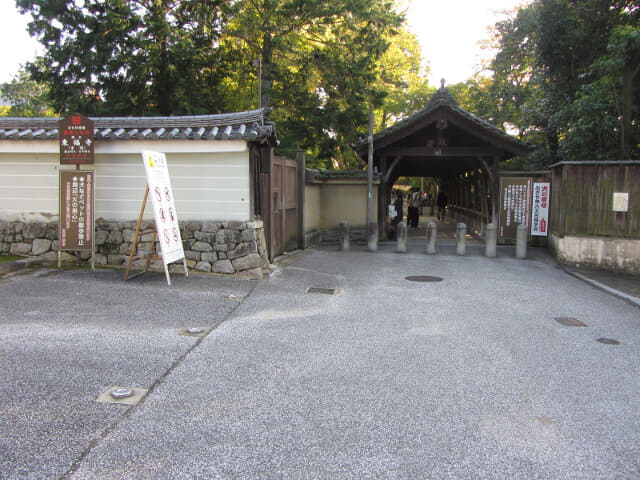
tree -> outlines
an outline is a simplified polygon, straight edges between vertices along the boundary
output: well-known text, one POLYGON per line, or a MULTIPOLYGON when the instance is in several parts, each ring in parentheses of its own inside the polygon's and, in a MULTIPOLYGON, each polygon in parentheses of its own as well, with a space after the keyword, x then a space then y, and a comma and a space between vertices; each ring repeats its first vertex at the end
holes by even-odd
MULTIPOLYGON (((49 106, 48 97, 49 90, 47 86, 41 83, 34 81, 28 71, 22 66, 19 71, 14 77, 12 81, 5 83, 0 86, 0 95, 11 105, 6 108, 3 116, 30 117, 40 117, 55 116, 55 111, 49 106)), ((39 65, 42 61, 36 61, 39 65)))
POLYGON ((117 114, 128 115, 198 113, 210 112, 215 109, 216 101, 207 85, 218 80, 213 47, 222 27, 221 0, 111 0, 79 2, 71 0, 15 0, 22 13, 30 13, 34 19, 29 25, 30 33, 38 38, 45 48, 45 69, 29 64, 29 70, 34 80, 48 84, 53 107, 60 112, 77 111, 88 114, 117 114))
MULTIPOLYGON (((387 47, 388 39, 401 24, 403 18, 396 13, 392 2, 385 0, 346 0, 339 2, 324 0, 241 0, 234 3, 229 15, 228 27, 220 43, 227 55, 236 59, 236 72, 248 72, 254 59, 261 62, 261 105, 273 107, 273 118, 279 126, 282 150, 300 148, 308 150, 310 166, 329 166, 333 160, 341 167, 357 166, 357 158, 349 146, 355 135, 367 121, 368 102, 372 100, 379 103, 381 96, 374 86, 377 62, 387 47)), ((240 93, 253 100, 256 86, 252 81, 248 91, 247 83, 238 80, 226 83, 225 88, 232 98, 240 93)), ((255 73, 248 77, 256 80, 257 68, 253 67, 255 73)))
POLYGON ((629 0, 610 1, 606 0, 535 0, 532 4, 518 11, 514 17, 496 25, 496 42, 499 52, 490 67, 494 75, 485 97, 499 107, 493 114, 499 123, 509 122, 517 127, 521 137, 541 147, 530 158, 530 166, 536 168, 564 159, 623 158, 638 154, 638 110, 637 87, 639 56, 637 33, 640 10, 636 2, 629 0))

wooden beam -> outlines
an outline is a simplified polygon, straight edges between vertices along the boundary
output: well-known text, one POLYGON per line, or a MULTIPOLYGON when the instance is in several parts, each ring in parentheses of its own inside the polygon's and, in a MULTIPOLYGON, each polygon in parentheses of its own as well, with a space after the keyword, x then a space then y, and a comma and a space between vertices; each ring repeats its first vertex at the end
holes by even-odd
POLYGON ((433 147, 394 147, 387 149, 387 152, 392 155, 400 155, 410 157, 467 157, 490 156, 496 156, 500 155, 501 151, 497 149, 484 147, 445 147, 440 149, 433 147))
POLYGON ((397 165, 402 159, 404 155, 398 155, 393 161, 386 172, 384 174, 384 183, 388 183, 391 174, 394 169, 397 165))

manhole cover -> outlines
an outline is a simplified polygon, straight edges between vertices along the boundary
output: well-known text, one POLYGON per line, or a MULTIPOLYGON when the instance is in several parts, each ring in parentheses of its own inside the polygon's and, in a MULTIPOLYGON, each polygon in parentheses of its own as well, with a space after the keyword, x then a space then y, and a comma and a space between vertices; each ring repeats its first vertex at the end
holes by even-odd
POLYGON ((599 338, 595 341, 605 344, 610 345, 619 345, 620 343, 620 342, 614 339, 604 338, 599 338))
POLYGON ((565 326, 586 327, 586 324, 574 318, 568 317, 555 317, 554 320, 561 324, 565 326))
POLYGON ((443 278, 435 276, 417 275, 419 276, 409 276, 405 277, 406 280, 416 282, 438 282, 443 281, 443 278))
POLYGON ((313 287, 308 287, 306 291, 306 293, 316 293, 323 294, 334 295, 337 293, 337 289, 335 288, 313 287))

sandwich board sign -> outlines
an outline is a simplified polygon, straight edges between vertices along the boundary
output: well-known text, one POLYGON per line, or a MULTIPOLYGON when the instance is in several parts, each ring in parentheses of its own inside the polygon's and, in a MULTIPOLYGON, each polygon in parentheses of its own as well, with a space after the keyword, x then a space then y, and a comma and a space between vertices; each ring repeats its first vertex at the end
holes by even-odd
POLYGON ((146 150, 141 153, 145 169, 149 195, 151 196, 158 241, 160 245, 160 250, 168 284, 171 285, 167 265, 179 260, 183 260, 186 275, 187 273, 186 261, 179 227, 175 204, 165 154, 146 150))

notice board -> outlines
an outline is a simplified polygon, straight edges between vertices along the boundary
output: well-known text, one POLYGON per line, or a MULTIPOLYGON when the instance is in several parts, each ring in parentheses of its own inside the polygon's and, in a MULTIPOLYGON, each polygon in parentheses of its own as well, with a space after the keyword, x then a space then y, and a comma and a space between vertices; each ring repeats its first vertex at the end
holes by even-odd
POLYGON ((59 139, 60 164, 94 164, 94 122, 87 117, 76 113, 60 120, 58 123, 59 139))
POLYGON ((59 228, 60 250, 72 251, 93 250, 93 218, 94 214, 93 197, 95 176, 93 171, 73 170, 60 170, 59 228))
POLYGON ((171 184, 165 154, 152 151, 143 151, 142 155, 149 191, 152 201, 154 216, 163 262, 165 266, 171 263, 185 258, 171 184))
POLYGON ((500 200, 499 223, 499 238, 505 240, 512 240, 516 238, 518 224, 530 225, 531 211, 531 202, 532 182, 532 178, 514 177, 502 177, 500 180, 500 200))

